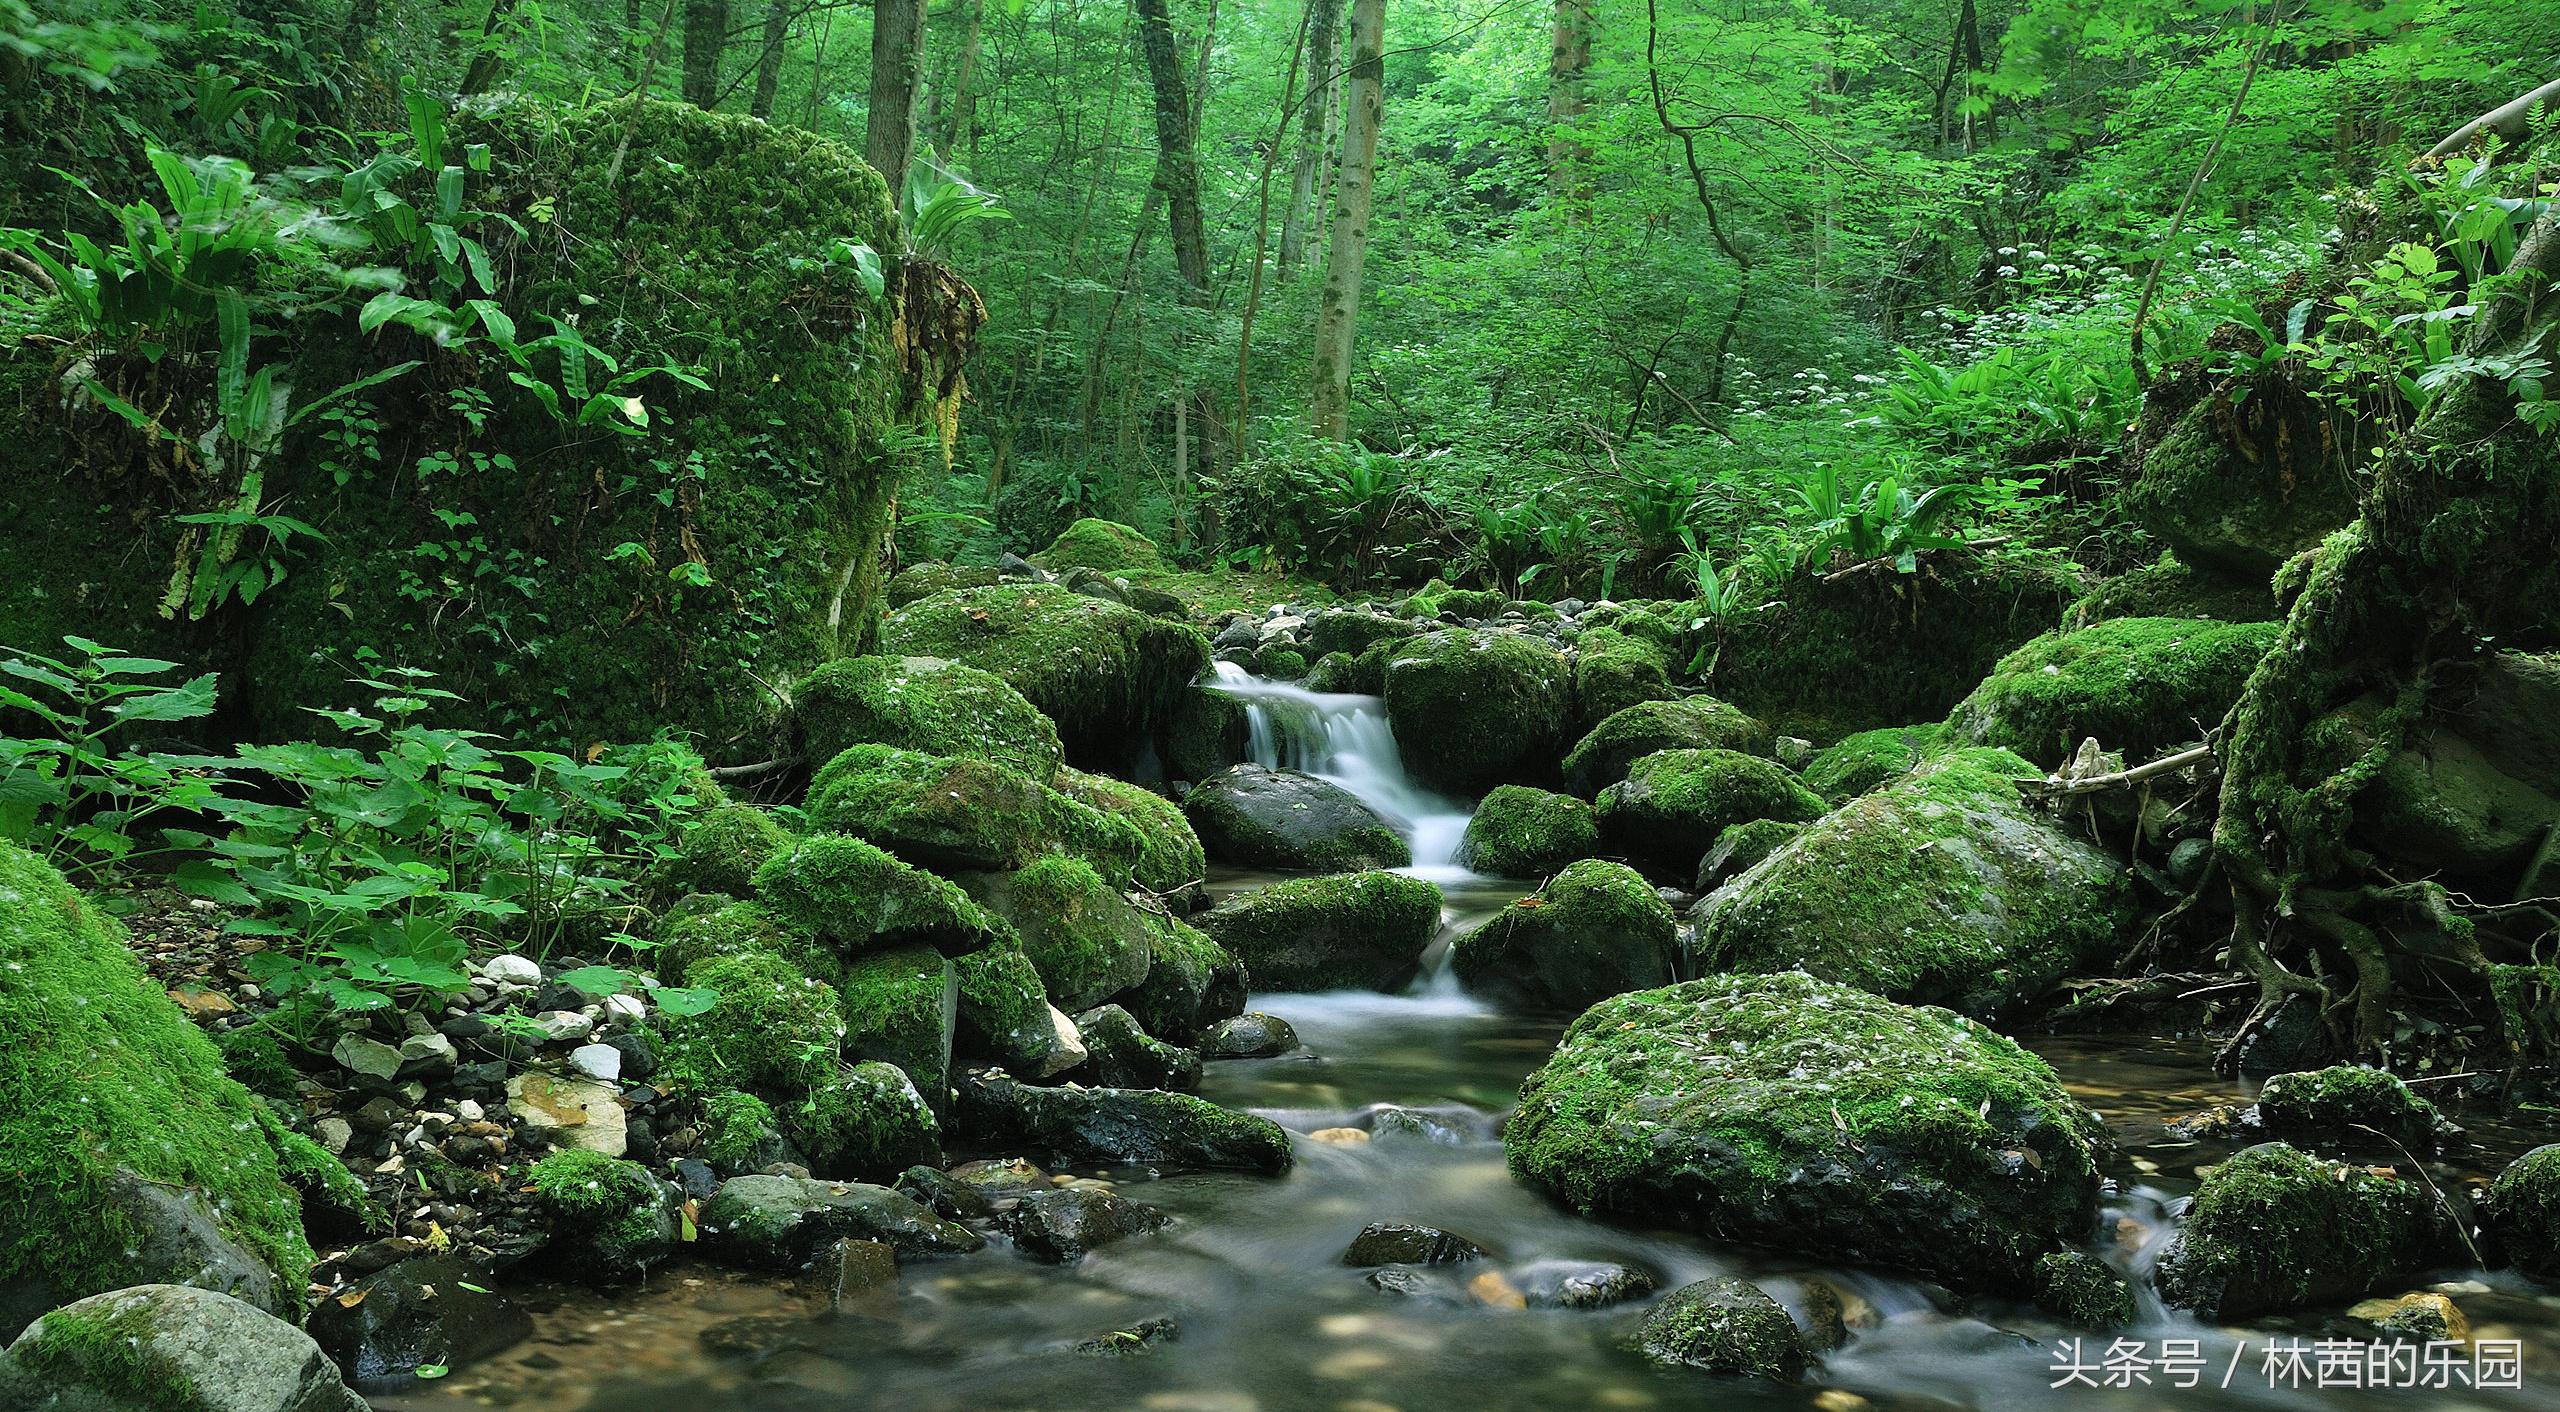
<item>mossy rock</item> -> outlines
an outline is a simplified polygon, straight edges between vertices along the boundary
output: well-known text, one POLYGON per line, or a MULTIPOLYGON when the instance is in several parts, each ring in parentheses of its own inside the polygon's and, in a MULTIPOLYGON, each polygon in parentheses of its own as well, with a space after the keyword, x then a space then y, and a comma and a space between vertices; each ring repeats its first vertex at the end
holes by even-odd
POLYGON ((1355 608, 1318 611, 1307 616, 1307 651, 1314 661, 1336 654, 1354 657, 1378 643, 1398 641, 1418 635, 1422 630, 1406 619, 1355 608))
POLYGON ((2119 493, 2119 508, 2189 564, 2264 584, 2279 565, 2355 519, 2359 502, 2349 472, 2324 451, 2333 444, 2323 407, 2276 374, 2256 380, 2235 403, 2232 387, 2190 388, 2177 379, 2156 389, 2144 416, 2138 474, 2119 493))
POLYGON ((1809 1360, 1804 1338, 1786 1309, 1764 1291, 1745 1280, 1722 1276, 1687 1284, 1665 1295, 1648 1314, 1637 1337, 1639 1350, 1656 1363, 1717 1373, 1792 1382, 1801 1378, 1809 1360))
POLYGON ((2322 1069, 2279 1074, 2269 1079, 2259 1093, 2256 1109, 2259 1122, 2268 1133, 2320 1151, 2364 1151, 2376 1148, 2430 1152, 2461 1141, 2461 1133, 2436 1107, 2397 1076, 2385 1070, 2357 1065, 2340 1065, 2322 1069))
POLYGON ((1524 879, 1546 878, 1572 861, 1593 856, 1600 848, 1598 828, 1591 805, 1574 797, 1520 785, 1501 785, 1486 795, 1471 816, 1457 856, 1461 866, 1495 876, 1524 879))
POLYGON ((2560 1281, 2560 1142, 2535 1148, 2508 1166, 2492 1184, 2481 1208, 2483 1228, 2493 1242, 2498 1258, 2529 1276, 2544 1281, 2560 1281))
POLYGON ((1818 753, 1801 772, 1806 785, 1836 805, 1904 776, 1945 749, 1947 730, 1942 722, 1918 725, 1880 728, 1851 734, 1818 753))
POLYGON ((1195 1050, 1161 1040, 1152 1035, 1121 1005, 1102 1005, 1073 1017, 1090 1055, 1078 1074, 1078 1082, 1105 1088, 1187 1091, 1198 1088, 1201 1075, 1201 1055, 1195 1050))
POLYGON ((226 1074, 217 1048, 135 964, 120 927, 46 863, 15 844, 0 842, 0 1078, 0 1172, 8 1175, 0 1228, 0 1335, 56 1304, 133 1284, 200 1284, 277 1314, 297 1311, 313 1256, 302 1225, 302 1202, 287 1181, 258 1099, 226 1074))
POLYGON ((2089 1329, 2114 1330, 2131 1326, 2138 1316, 2138 1301, 2128 1280, 2100 1258, 2085 1251, 2060 1251, 2045 1256, 2036 1263, 2034 1290, 2035 1304, 2068 1323, 2089 1329))
POLYGON ((906 567, 890 578, 884 591, 887 607, 895 609, 939 593, 955 590, 992 587, 1001 581, 1000 571, 991 566, 962 566, 932 560, 906 567))
POLYGON ((1715 618, 1704 684, 1709 692, 1789 733, 1821 741, 1901 722, 1942 719, 2010 651, 2053 626, 2081 588, 2068 568, 2032 561, 1999 561, 1952 551, 1923 555, 1911 574, 1879 561, 1839 576, 1804 576, 1770 589, 1767 603, 1715 618))
POLYGON ((1572 675, 1561 653, 1547 641, 1516 632, 1443 630, 1388 644, 1382 680, 1386 711, 1404 761, 1415 777, 1431 787, 1466 795, 1477 795, 1497 784, 1547 776, 1573 720, 1572 675))
POLYGON ((940 659, 867 656, 827 662, 801 680, 793 693, 793 710, 807 759, 824 764, 855 744, 881 744, 944 757, 975 757, 1005 765, 1038 782, 1048 782, 1064 759, 1055 725, 1001 678, 976 668, 940 659))
POLYGON ((1241 763, 1193 786, 1182 806, 1209 855, 1224 863, 1308 871, 1332 871, 1405 866, 1411 862, 1410 846, 1380 815, 1340 786, 1297 772, 1241 763))
POLYGON ((1069 1013, 1089 1008, 1144 982, 1151 963, 1151 926, 1141 911, 1085 861, 1054 855, 1011 873, 964 873, 959 880, 987 909, 1011 923, 1023 951, 1038 972, 1050 1001, 1069 1013))
POLYGON ((1200 930, 1171 917, 1148 911, 1150 964, 1144 982, 1119 996, 1119 1001, 1150 1033, 1189 1044, 1218 1022, 1245 1013, 1248 973, 1241 959, 1200 930))
POLYGON ((2314 1157, 2280 1141, 2248 1148, 2206 1173, 2187 1213, 2153 1271, 2163 1301, 2209 1320, 2226 1322, 2275 1311, 2349 1301, 2416 1273, 2443 1255, 2453 1234, 2436 1197, 2420 1182, 2314 1157))
POLYGON ((653 958, 661 980, 691 985, 693 973, 710 960, 749 955, 774 955, 800 974, 831 982, 841 969, 840 953, 808 932, 783 920, 759 903, 734 901, 722 895, 699 895, 680 902, 662 921, 653 958))
POLYGON ((866 954, 849 963, 838 986, 843 1028, 843 1053, 848 1059, 882 1061, 903 1071, 930 1107, 939 1112, 948 1101, 952 1077, 951 1062, 958 1008, 958 982, 951 960, 928 947, 913 946, 866 954))
POLYGON ((1374 870, 1286 880, 1232 896, 1199 918, 1199 930, 1241 959, 1255 987, 1263 991, 1389 990, 1401 985, 1418 971, 1421 955, 1438 929, 1443 898, 1435 884, 1396 873, 1374 870))
POLYGON ((986 1060, 1033 1078, 1049 1077, 1055 1035, 1045 983, 1016 940, 953 959, 956 986, 955 1055, 986 1060))
POLYGON ((726 1088, 707 1096, 702 1105, 700 1156, 723 1177, 758 1171, 786 1160, 798 1164, 805 1155, 789 1147, 781 1135, 778 1117, 769 1103, 752 1093, 726 1088))
POLYGON ((1601 790, 1595 813, 1603 844, 1612 853, 1681 884, 1692 878, 1702 857, 1729 826, 1762 819, 1804 823, 1824 814, 1825 802, 1784 767, 1769 759, 1727 749, 1680 749, 1655 752, 1632 761, 1626 778, 1601 790))
POLYGON ((797 1095, 833 1072, 846 1030, 836 987, 804 973, 779 954, 744 950, 694 961, 684 971, 687 986, 710 991, 717 999, 707 1011, 667 1020, 669 1068, 709 1089, 752 1088, 797 1095))
POLYGON ((339 1370, 305 1332, 234 1297, 175 1284, 147 1284, 90 1296, 47 1313, 0 1355, 0 1407, 48 1412, 364 1412, 367 1403, 344 1386, 339 1370))
POLYGON ((907 1072, 894 1064, 872 1060, 846 1066, 779 1115, 786 1134, 808 1158, 811 1172, 820 1178, 887 1181, 914 1165, 938 1166, 943 1161, 940 1124, 933 1109, 907 1072))
POLYGON ((1203 878, 1207 869, 1203 844, 1179 805, 1145 787, 1069 768, 1060 770, 1053 788, 1071 800, 1126 824, 1141 840, 1131 877, 1138 885, 1156 893, 1171 893, 1203 878))
POLYGON ((1209 662, 1208 644, 1196 629, 1052 585, 1010 584, 934 595, 898 609, 883 623, 882 645, 887 651, 952 659, 1000 676, 1056 723, 1070 760, 1111 765, 1134 753, 1174 716, 1188 688, 1209 662))
POLYGON ((680 1238, 676 1191, 636 1163, 571 1148, 554 1153, 533 1164, 525 1175, 536 1205, 551 1223, 546 1265, 579 1279, 604 1284, 632 1284, 674 1253, 680 1238))
POLYGON ((1775 819, 1760 819, 1728 826, 1700 861, 1693 891, 1704 894, 1757 864, 1802 832, 1803 824, 1775 819))
POLYGON ((660 866, 659 877, 666 886, 680 892, 743 895, 752 889, 756 872, 769 858, 790 848, 796 837, 766 810, 744 803, 720 802, 699 813, 679 834, 676 856, 660 866))
POLYGON ((823 832, 808 838, 767 862, 754 876, 762 907, 772 916, 846 954, 922 943, 956 956, 997 942, 1006 929, 953 883, 911 866, 864 840, 823 832))
POLYGON ((1452 968, 1471 990, 1553 1008, 1578 1009, 1615 994, 1664 984, 1672 978, 1678 954, 1678 917, 1639 874, 1620 864, 1590 858, 1567 866, 1537 893, 1517 901, 1456 941, 1451 956, 1452 968))
POLYGON ((2173 554, 2164 554, 2160 559, 2101 582, 2066 611, 2064 626, 2073 629, 2117 618, 2187 618, 2239 623, 2270 621, 2280 617, 2265 575, 2244 579, 2230 579, 2196 570, 2173 554))
POLYGON ((920 868, 940 870, 1011 870, 1058 852, 1081 857, 1103 868, 1113 879, 1126 879, 1144 843, 1136 827, 1085 805, 1009 767, 972 757, 941 757, 883 746, 861 744, 836 755, 813 779, 805 811, 812 829, 861 837, 920 868))
POLYGON ((973 1074, 960 1092, 957 1110, 959 1130, 987 1148, 1028 1153, 1041 1160, 1065 1164, 1144 1164, 1176 1169, 1220 1169, 1275 1174, 1287 1171, 1294 1159, 1288 1133, 1267 1118, 1225 1109, 1192 1095, 1158 1091, 1072 1087, 1033 1087, 1001 1075, 973 1074))
POLYGON ((1125 524, 1097 518, 1076 519, 1057 535, 1049 547, 1031 560, 1038 566, 1060 573, 1079 567, 1113 575, 1163 571, 1166 565, 1159 547, 1141 532, 1125 524))
POLYGON ((2076 1244, 2094 1228, 2100 1179, 2094 1153, 2105 1133, 2041 1059, 1976 1023, 1942 1010, 1908 1007, 1800 974, 1716 977, 1607 999, 1576 1020, 1547 1064, 1529 1077, 1503 1134, 1513 1174, 1580 1209, 1680 1227, 1828 1261, 1909 1269, 1960 1289, 2019 1288, 2043 1255, 2076 1244))
POLYGON ((2188 619, 2122 618, 2039 638, 2004 659, 1949 718, 1950 736, 1966 743, 2010 749, 2049 769, 2068 759, 2086 737, 2139 762, 2175 745, 2202 739, 2217 727, 2282 629, 2275 623, 2230 624, 2188 619))
POLYGON ((1181 781, 1203 780, 1247 759, 1249 730, 1245 706, 1230 695, 1204 687, 1191 687, 1182 694, 1163 736, 1164 763, 1172 778, 1181 781))
POLYGON ((1647 702, 1673 700, 1680 695, 1671 678, 1671 667, 1662 649, 1650 641, 1609 627, 1586 629, 1577 640, 1573 671, 1577 728, 1585 732, 1624 709, 1647 702))
POLYGON ((1952 752, 1902 781, 1849 802, 1698 903, 1697 964, 1708 970, 1775 972, 1796 969, 1908 1003, 1942 1004, 1983 1019, 2010 1013, 2087 965, 2112 957, 2128 919, 2126 879, 2116 861, 2027 808, 2010 781, 2033 770, 2008 752, 1975 748, 1952 752))
POLYGON ((1769 754, 1774 738, 1767 727, 1732 706, 1708 697, 1688 697, 1680 699, 1637 703, 1607 717, 1591 728, 1564 758, 1562 769, 1567 788, 1588 798, 1623 778, 1635 760, 1665 749, 1725 749, 1760 755, 1769 754))

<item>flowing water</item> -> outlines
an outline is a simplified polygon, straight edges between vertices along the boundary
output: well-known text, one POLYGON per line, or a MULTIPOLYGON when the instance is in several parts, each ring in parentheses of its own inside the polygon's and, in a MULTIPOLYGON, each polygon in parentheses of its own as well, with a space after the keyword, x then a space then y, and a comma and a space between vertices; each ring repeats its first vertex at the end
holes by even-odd
POLYGON ((1381 699, 1366 695, 1314 692, 1295 685, 1256 678, 1235 663, 1215 662, 1213 688, 1241 701, 1248 723, 1248 755, 1253 763, 1319 777, 1356 796, 1408 838, 1415 863, 1406 871, 1439 883, 1464 883, 1475 877, 1455 863, 1470 811, 1463 804, 1423 788, 1407 775, 1381 699))
MULTIPOLYGON (((1296 1169, 1282 1178, 1082 1171, 1178 1218, 1168 1231, 1104 1248, 1071 1267, 1038 1266, 1003 1249, 903 1269, 894 1299, 865 1316, 829 1315, 785 1287, 680 1265, 634 1295, 538 1290, 540 1333, 510 1354, 379 1405, 442 1410, 460 1401, 596 1412, 847 1412, 851 1409, 1226 1412, 1542 1412, 1581 1408, 2061 1408, 2560 1409, 2560 1298, 2505 1275, 2436 1271, 2482 1338, 2523 1341, 2521 1390, 2317 1388, 2268 1353, 2356 1329, 2315 1316, 2226 1331, 2150 1305, 2125 1339, 2156 1359, 2168 1340, 2193 1340, 2199 1371, 2179 1376, 2152 1362, 2138 1385, 2055 1388, 2076 1337, 2096 1383, 2108 1341, 2059 1326, 2016 1297, 1957 1298, 1920 1282, 1722 1245, 1683 1233, 1579 1219, 1510 1180, 1497 1133, 1521 1079, 1550 1053, 1565 1017, 1506 1014, 1470 1000, 1441 976, 1409 994, 1257 995, 1253 1003, 1296 1026, 1304 1053, 1209 1065, 1203 1095, 1271 1118, 1298 1134, 1296 1169), (1645 1269, 1666 1289, 1719 1272, 1747 1276, 1798 1311, 1816 1282, 1840 1295, 1854 1334, 1804 1385, 1780 1386, 1653 1369, 1627 1350, 1645 1302, 1592 1312, 1520 1305, 1564 1275, 1602 1261, 1645 1269), (1465 1234, 1490 1252, 1411 1295, 1382 1294, 1340 1258, 1359 1227, 1376 1220, 1419 1220, 1465 1234), (1077 1343, 1158 1319, 1174 1320, 1179 1337, 1116 1356, 1076 1351, 1077 1343)), ((2037 1042, 2078 1094, 2104 1115, 2121 1142, 2106 1203, 2107 1257, 2140 1279, 2196 1169, 2231 1150, 2170 1135, 2169 1119, 2246 1095, 2211 1075, 2200 1043, 2117 1038, 2037 1042)), ((1236 682, 1254 712, 1256 757, 1335 780, 1415 831, 1417 870, 1442 880, 1449 903, 1441 942, 1507 904, 1520 889, 1467 874, 1450 861, 1463 815, 1404 780, 1375 701, 1236 682)), ((2494 1167, 2532 1135, 2474 1125, 2483 1149, 2436 1180, 2494 1167)), ((1229 891, 1265 880, 1232 874, 1212 881, 1229 891)))

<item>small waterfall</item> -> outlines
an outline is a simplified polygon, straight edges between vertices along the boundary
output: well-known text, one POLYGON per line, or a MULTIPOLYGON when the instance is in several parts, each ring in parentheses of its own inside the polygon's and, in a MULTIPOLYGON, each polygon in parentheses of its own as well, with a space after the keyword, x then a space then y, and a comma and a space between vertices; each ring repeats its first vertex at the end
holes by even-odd
POLYGON ((1464 805, 1421 787, 1407 774, 1380 698, 1367 695, 1317 692, 1256 677, 1235 663, 1215 662, 1212 688, 1239 699, 1247 712, 1249 756, 1254 763, 1311 775, 1337 785, 1364 802, 1407 838, 1415 861, 1410 873, 1435 881, 1464 881, 1477 876, 1457 865, 1456 857, 1470 814, 1464 805))

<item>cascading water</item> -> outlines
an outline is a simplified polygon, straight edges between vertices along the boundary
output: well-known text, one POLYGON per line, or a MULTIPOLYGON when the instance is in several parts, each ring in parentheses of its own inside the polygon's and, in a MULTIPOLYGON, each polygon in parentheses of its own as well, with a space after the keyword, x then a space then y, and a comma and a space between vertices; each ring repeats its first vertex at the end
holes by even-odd
POLYGON ((1213 688, 1238 699, 1246 708, 1249 756, 1255 764, 1299 772, 1331 782, 1360 799, 1407 838, 1414 860, 1412 874, 1437 882, 1464 882, 1477 876, 1457 864, 1456 857, 1470 814, 1464 805, 1421 787, 1407 774, 1381 700, 1370 695, 1314 692, 1294 685, 1260 679, 1234 663, 1215 662, 1213 688))

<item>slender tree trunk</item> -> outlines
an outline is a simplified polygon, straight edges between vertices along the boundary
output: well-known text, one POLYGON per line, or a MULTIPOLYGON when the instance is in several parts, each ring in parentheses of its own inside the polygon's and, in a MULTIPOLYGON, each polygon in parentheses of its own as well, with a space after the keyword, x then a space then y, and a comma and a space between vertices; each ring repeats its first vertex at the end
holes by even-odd
POLYGON ((1578 200, 1588 195, 1586 180, 1589 150, 1573 133, 1572 124, 1586 109, 1585 81, 1591 53, 1589 0, 1554 0, 1548 95, 1549 139, 1547 153, 1550 192, 1560 200, 1578 200))
POLYGON ((770 119, 778 89, 786 47, 790 16, 790 0, 769 0, 760 50, 756 83, 751 97, 750 116, 760 119, 770 119))
POLYGON ((719 91, 720 67, 728 29, 730 12, 728 0, 685 0, 682 63, 682 96, 686 102, 708 109, 716 104, 719 91))
POLYGON ((885 180, 894 203, 902 197, 914 139, 915 116, 922 61, 925 0, 875 0, 865 150, 866 159, 885 180))
POLYGON ((1160 160, 1156 176, 1164 191, 1177 267, 1186 303, 1199 307, 1207 303, 1208 271, 1197 162, 1194 145, 1193 111, 1164 0, 1133 0, 1138 18, 1139 36, 1152 83, 1160 160))
POLYGON ((503 52, 494 39, 496 30, 516 6, 517 0, 491 0, 480 28, 479 46, 457 90, 461 96, 470 96, 485 92, 503 68, 503 52))
POLYGON ((1315 335, 1315 364, 1310 413, 1311 430, 1317 436, 1340 441, 1347 437, 1352 362, 1383 101, 1383 25, 1385 0, 1352 0, 1350 53, 1345 94, 1346 110, 1335 219, 1315 335))
POLYGON ((983 44, 984 0, 965 0, 965 34, 961 53, 950 88, 948 113, 939 133, 938 150, 947 159, 965 143, 974 151, 974 82, 983 44))
POLYGON ((803 127, 814 128, 816 112, 823 90, 826 68, 826 59, 835 13, 831 7, 822 19, 814 48, 811 82, 804 106, 803 127))
POLYGON ((1289 200, 1283 219, 1277 263, 1278 274, 1285 283, 1305 261, 1315 229, 1315 207, 1326 151, 1335 82, 1335 42, 1343 0, 1307 0, 1305 56, 1300 143, 1289 200))

